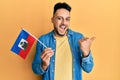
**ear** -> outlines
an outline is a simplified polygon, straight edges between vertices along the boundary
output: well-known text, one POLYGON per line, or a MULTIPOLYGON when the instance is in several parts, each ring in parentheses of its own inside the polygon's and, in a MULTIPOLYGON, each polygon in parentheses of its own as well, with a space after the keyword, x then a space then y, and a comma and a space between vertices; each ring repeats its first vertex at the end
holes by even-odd
POLYGON ((51 21, 53 24, 53 17, 51 17, 51 21))

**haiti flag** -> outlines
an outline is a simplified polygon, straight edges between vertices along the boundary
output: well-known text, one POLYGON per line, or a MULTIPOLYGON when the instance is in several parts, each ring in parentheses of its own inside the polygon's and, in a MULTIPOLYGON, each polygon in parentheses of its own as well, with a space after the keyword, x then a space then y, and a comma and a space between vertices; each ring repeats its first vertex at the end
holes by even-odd
POLYGON ((32 46, 36 39, 34 36, 24 29, 22 29, 19 35, 11 49, 11 51, 12 51, 20 56, 24 59, 26 58, 32 46))

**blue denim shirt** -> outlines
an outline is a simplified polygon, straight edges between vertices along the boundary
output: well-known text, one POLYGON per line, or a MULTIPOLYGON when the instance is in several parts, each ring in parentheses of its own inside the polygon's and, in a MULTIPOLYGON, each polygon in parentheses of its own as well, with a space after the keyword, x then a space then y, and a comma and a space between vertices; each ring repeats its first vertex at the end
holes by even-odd
MULTIPOLYGON (((83 35, 81 33, 75 32, 70 29, 68 29, 68 38, 72 54, 72 61, 73 67, 72 65, 73 80, 82 80, 82 70, 83 70, 88 73, 91 72, 94 62, 93 64, 93 59, 91 53, 91 51, 89 55, 90 56, 84 57, 86 58, 82 57, 82 51, 80 49, 80 44, 78 42, 82 37, 83 39, 83 35)), ((41 66, 42 62, 41 58, 40 58, 42 51, 46 48, 43 46, 38 42, 37 41, 36 52, 32 65, 32 68, 34 72, 34 73, 42 75, 42 80, 54 80, 55 65, 56 45, 56 39, 54 37, 54 31, 51 31, 50 33, 43 35, 38 39, 43 42, 46 46, 52 48, 54 50, 54 54, 51 58, 50 60, 50 64, 46 71, 43 70, 41 66)))

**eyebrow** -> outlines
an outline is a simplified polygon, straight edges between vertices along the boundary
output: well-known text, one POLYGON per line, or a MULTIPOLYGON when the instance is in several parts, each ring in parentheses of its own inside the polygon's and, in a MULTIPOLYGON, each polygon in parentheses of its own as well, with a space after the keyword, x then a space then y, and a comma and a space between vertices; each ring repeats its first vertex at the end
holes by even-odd
MULTIPOLYGON (((65 18, 70 18, 70 16, 69 16, 65 18)), ((58 17, 63 17, 61 16, 55 16, 58 17)))

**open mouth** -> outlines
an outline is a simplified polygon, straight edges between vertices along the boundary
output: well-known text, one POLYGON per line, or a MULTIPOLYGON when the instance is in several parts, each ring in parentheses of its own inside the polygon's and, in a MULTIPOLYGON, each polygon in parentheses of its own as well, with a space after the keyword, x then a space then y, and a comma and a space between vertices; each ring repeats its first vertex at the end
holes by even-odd
POLYGON ((67 28, 66 27, 65 25, 61 25, 60 27, 60 31, 64 32, 63 31, 67 28))

